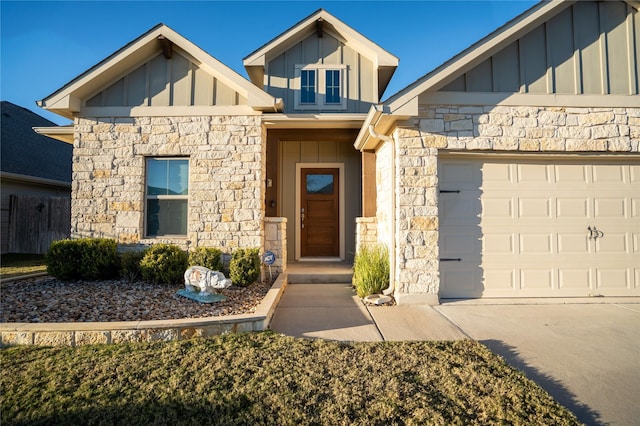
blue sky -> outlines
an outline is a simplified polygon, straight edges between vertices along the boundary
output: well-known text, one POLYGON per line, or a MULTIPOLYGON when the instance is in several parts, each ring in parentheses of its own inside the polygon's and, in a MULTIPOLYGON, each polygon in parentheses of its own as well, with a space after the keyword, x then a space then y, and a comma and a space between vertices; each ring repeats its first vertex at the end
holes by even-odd
POLYGON ((36 107, 35 101, 44 98, 83 72, 160 22, 164 23, 246 78, 241 59, 319 8, 324 9, 400 59, 400 65, 382 99, 391 96, 464 49, 529 8, 538 1, 463 1, 459 0, 433 1, 178 1, 12 1, 0 0, 0 98, 25 107, 59 124, 68 124, 67 120, 36 107))

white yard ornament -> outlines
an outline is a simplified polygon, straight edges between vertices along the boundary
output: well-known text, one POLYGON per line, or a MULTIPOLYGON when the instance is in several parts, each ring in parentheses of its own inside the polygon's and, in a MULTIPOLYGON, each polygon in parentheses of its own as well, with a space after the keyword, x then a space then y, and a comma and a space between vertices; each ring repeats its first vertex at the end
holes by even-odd
POLYGON ((191 266, 185 272, 184 277, 186 291, 195 292, 199 291, 199 296, 205 296, 215 294, 217 289, 222 289, 230 287, 232 284, 231 280, 226 278, 222 272, 214 271, 202 266, 191 266))

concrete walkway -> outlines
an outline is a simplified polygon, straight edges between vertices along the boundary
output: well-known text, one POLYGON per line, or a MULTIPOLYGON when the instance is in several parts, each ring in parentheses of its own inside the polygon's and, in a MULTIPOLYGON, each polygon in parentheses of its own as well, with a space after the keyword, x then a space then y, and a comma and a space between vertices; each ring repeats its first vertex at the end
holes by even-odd
POLYGON ((465 334, 455 326, 432 306, 365 306, 357 296, 350 284, 338 283, 329 284, 289 284, 285 290, 270 324, 270 329, 283 334, 298 337, 346 341, 451 340, 467 338, 465 334))
POLYGON ((588 424, 638 425, 640 417, 640 311, 640 298, 611 299, 535 300, 490 300, 445 303, 439 306, 364 306, 349 284, 289 284, 276 310, 270 326, 273 331, 297 337, 350 341, 415 340, 452 340, 469 338, 480 341, 549 392, 553 397, 576 414, 581 422, 588 424))

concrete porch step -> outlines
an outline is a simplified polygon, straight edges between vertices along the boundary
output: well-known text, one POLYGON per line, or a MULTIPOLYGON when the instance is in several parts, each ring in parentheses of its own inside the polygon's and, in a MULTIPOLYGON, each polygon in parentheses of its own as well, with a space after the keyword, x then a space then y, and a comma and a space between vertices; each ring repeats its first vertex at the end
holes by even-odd
POLYGON ((353 275, 352 264, 349 262, 290 262, 287 268, 288 280, 288 284, 334 284, 351 283, 353 275))
POLYGON ((308 273, 288 273, 288 284, 344 284, 351 284, 353 274, 330 274, 308 273))

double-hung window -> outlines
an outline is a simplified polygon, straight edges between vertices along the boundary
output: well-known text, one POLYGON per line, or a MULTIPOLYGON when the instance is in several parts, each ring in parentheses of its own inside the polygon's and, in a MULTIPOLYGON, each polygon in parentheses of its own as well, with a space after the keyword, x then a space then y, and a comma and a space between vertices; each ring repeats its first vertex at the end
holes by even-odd
POLYGON ((296 65, 296 78, 298 82, 294 105, 295 109, 302 110, 342 110, 346 109, 346 66, 337 64, 308 64, 306 65, 296 65))
POLYGON ((189 183, 189 160, 185 158, 148 158, 146 164, 146 200, 145 235, 149 237, 170 236, 187 236, 187 228, 189 183))

